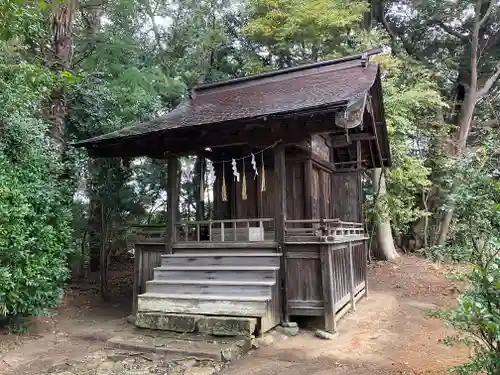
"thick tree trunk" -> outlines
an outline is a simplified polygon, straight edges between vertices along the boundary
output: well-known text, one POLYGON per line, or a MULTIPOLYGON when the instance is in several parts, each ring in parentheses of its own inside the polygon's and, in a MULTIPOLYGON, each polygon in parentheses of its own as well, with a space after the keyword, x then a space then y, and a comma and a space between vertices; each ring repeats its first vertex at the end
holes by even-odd
MULTIPOLYGON (((75 16, 76 8, 76 0, 67 0, 59 3, 52 15, 52 23, 51 27, 52 35, 52 48, 53 54, 50 63, 52 69, 58 76, 70 67, 73 51, 73 37, 72 28, 75 16)), ((52 137, 59 144, 62 154, 65 144, 64 140, 67 114, 67 105, 64 90, 60 87, 56 87, 51 94, 48 105, 47 118, 51 124, 50 133, 52 137)))
POLYGON ((195 180, 194 187, 196 191, 195 193, 196 197, 196 220, 200 221, 204 220, 205 214, 205 204, 204 200, 205 196, 205 189, 204 185, 205 181, 204 179, 205 171, 206 164, 204 156, 197 156, 195 171, 195 180))
MULTIPOLYGON (((383 215, 377 214, 376 224, 377 252, 376 257, 388 260, 394 260, 399 256, 395 248, 391 229, 390 220, 383 215)), ((375 204, 379 213, 382 208, 380 207, 380 203, 387 193, 385 177, 380 167, 372 171, 372 177, 373 185, 376 196, 376 200, 375 204)))
MULTIPOLYGON (((456 142, 453 152, 453 156, 461 155, 465 149, 470 131, 473 116, 477 100, 476 86, 477 78, 474 74, 471 80, 471 84, 465 97, 459 113, 458 122, 458 131, 455 138, 456 142)), ((445 244, 448 237, 449 229, 452 221, 454 209, 452 205, 446 212, 440 225, 440 230, 437 243, 440 247, 445 244)), ((456 187, 454 182, 450 190, 450 194, 454 194, 456 187)))

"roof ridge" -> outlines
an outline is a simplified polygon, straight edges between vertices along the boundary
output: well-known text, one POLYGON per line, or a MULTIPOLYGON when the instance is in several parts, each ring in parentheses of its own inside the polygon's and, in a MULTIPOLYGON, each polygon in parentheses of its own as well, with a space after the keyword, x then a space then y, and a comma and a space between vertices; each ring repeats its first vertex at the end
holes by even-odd
POLYGON ((205 90, 240 83, 257 80, 263 78, 277 76, 309 69, 333 65, 351 61, 360 60, 361 64, 370 56, 383 52, 383 48, 377 48, 354 55, 333 59, 301 65, 283 69, 279 69, 237 78, 211 82, 212 83, 200 84, 192 88, 193 93, 198 92, 200 93, 205 90))

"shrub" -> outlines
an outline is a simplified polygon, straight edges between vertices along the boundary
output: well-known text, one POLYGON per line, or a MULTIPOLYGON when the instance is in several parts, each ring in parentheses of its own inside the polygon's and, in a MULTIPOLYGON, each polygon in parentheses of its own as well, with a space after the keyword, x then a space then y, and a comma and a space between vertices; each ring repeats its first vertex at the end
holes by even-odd
MULTIPOLYGON (((500 183, 496 175, 500 152, 498 145, 490 145, 490 147, 481 148, 475 153, 470 153, 456 163, 454 167, 456 186, 452 195, 456 210, 456 221, 454 227, 454 243, 444 251, 444 257, 461 261, 466 260, 473 264, 473 270, 468 276, 469 288, 459 297, 457 309, 442 313, 448 324, 458 329, 459 335, 449 338, 449 342, 460 341, 473 348, 474 354, 470 362, 452 369, 461 374, 475 374, 481 371, 491 375, 500 375, 500 183)), ((444 249, 435 249, 436 252, 444 249)))
POLYGON ((13 318, 38 314, 45 308, 55 306, 62 296, 64 283, 68 274, 66 267, 66 255, 70 245, 70 213, 69 208, 70 196, 68 187, 60 181, 62 166, 59 155, 47 135, 47 124, 35 117, 40 108, 39 98, 45 96, 52 78, 42 71, 33 72, 33 67, 19 65, 13 69, 0 65, 0 87, 4 93, 0 99, 0 323, 10 323, 13 318))

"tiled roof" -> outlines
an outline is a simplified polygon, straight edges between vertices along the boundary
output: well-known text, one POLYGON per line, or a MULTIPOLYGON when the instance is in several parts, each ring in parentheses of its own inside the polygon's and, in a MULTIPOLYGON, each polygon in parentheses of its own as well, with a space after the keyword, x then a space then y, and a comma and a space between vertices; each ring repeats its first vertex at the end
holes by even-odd
POLYGON ((88 146, 108 141, 118 141, 124 138, 136 137, 141 135, 187 127, 218 123, 230 123, 236 121, 297 112, 337 105, 346 105, 368 91, 373 85, 378 73, 378 66, 365 60, 366 56, 358 55, 353 57, 329 61, 227 81, 199 86, 192 91, 191 97, 169 113, 152 120, 107 134, 76 143, 77 146, 88 146))

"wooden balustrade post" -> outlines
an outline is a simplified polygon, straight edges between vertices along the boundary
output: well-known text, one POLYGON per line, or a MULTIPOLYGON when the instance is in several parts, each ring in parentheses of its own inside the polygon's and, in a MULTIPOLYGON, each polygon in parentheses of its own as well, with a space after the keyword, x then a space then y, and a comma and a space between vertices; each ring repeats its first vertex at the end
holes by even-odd
POLYGON ((143 269, 142 264, 142 250, 138 250, 136 246, 134 257, 134 269, 133 292, 133 296, 132 315, 136 315, 137 311, 138 295, 141 294, 141 289, 142 273, 143 269))
POLYGON ((369 241, 370 240, 367 239, 363 240, 363 246, 364 250, 363 254, 364 268, 364 272, 365 290, 365 298, 368 297, 368 257, 369 245, 369 241))
POLYGON ((332 259, 333 254, 331 245, 320 245, 320 253, 321 271, 323 295, 324 313, 325 330, 329 332, 336 332, 336 309, 334 275, 334 267, 332 259))
POLYGON ((353 256, 353 248, 352 243, 350 240, 348 243, 349 267, 350 283, 350 291, 351 289, 350 295, 351 307, 354 312, 356 310, 355 301, 355 292, 354 277, 353 256))

